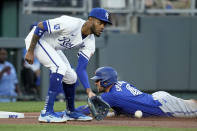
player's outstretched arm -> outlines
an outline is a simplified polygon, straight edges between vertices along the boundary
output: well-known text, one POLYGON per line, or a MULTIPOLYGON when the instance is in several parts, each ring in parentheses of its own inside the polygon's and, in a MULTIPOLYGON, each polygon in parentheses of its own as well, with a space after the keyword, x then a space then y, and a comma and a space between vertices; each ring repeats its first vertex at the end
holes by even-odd
POLYGON ((95 95, 92 91, 90 87, 90 85, 88 79, 88 75, 86 69, 88 64, 88 60, 82 55, 80 54, 79 56, 78 63, 77 67, 76 72, 83 86, 86 90, 86 92, 89 98, 93 96, 95 96, 95 95))
POLYGON ((36 46, 36 45, 40 38, 44 33, 47 29, 47 26, 43 26, 45 25, 45 20, 44 22, 40 22, 37 26, 35 30, 31 41, 30 46, 25 56, 25 60, 30 64, 33 64, 34 58, 34 50, 36 46))

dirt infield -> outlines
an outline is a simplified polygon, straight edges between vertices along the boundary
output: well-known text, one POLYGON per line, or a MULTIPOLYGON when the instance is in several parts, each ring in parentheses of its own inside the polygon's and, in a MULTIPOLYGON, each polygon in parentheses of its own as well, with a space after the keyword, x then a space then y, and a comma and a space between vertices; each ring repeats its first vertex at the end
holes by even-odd
MULTIPOLYGON (((101 121, 96 121, 96 120, 85 122, 73 121, 69 121, 65 123, 58 123, 58 124, 77 125, 88 125, 107 126, 126 126, 145 127, 159 127, 178 128, 197 128, 197 118, 142 118, 142 119, 123 117, 113 117, 111 118, 107 118, 101 121)), ((6 119, 0 119, 0 124, 50 124, 48 123, 39 123, 37 119, 38 119, 39 113, 25 113, 25 118, 19 119, 12 119, 14 118, 6 119)))

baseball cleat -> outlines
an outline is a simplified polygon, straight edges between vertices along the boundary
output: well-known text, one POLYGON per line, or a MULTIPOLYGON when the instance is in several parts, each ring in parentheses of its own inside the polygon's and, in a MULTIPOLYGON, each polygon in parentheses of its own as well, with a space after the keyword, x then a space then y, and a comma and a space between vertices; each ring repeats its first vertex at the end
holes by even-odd
POLYGON ((66 112, 64 116, 65 118, 66 116, 68 120, 73 120, 86 121, 91 121, 93 118, 89 116, 87 116, 81 113, 77 112, 66 112))
POLYGON ((57 114, 53 112, 54 113, 52 113, 41 111, 40 115, 38 119, 39 122, 54 123, 60 123, 68 121, 67 120, 67 118, 65 117, 60 116, 57 114))
POLYGON ((81 113, 75 111, 73 112, 68 111, 64 111, 62 112, 56 112, 56 114, 60 115, 58 116, 63 116, 64 117, 68 120, 72 120, 85 121, 89 121, 93 120, 93 118, 89 116, 87 116, 81 113))

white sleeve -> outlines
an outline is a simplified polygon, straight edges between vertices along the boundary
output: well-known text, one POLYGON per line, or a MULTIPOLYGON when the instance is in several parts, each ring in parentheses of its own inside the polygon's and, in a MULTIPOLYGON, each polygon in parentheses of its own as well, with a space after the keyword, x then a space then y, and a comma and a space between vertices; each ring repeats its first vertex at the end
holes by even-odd
POLYGON ((45 22, 47 22, 48 32, 49 34, 61 31, 67 32, 71 32, 73 30, 77 27, 78 27, 80 20, 77 18, 64 15, 64 16, 59 17, 54 19, 50 19, 45 22))
POLYGON ((91 35, 87 37, 90 37, 88 38, 84 41, 84 45, 81 49, 80 47, 78 54, 80 54, 84 56, 86 58, 87 58, 88 61, 94 53, 95 51, 95 40, 94 35, 91 35))

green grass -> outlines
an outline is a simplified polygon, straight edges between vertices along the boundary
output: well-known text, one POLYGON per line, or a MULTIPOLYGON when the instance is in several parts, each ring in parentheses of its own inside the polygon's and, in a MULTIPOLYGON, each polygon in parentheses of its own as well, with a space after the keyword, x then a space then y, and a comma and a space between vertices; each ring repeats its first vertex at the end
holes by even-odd
POLYGON ((14 131, 44 131, 42 130, 51 131, 196 131, 196 129, 185 128, 162 128, 144 127, 131 127, 109 126, 85 126, 68 125, 48 124, 30 125, 1 125, 0 123, 0 129, 3 131, 13 131, 14 128, 14 131))
MULTIPOLYGON (((43 102, 34 102, 30 101, 32 102, 22 102, 6 103, 0 103, 0 111, 4 111, 19 112, 40 112, 43 108, 45 103, 43 102)), ((54 107, 55 111, 61 111, 65 110, 65 102, 55 102, 55 106, 54 107)), ((75 103, 76 108, 77 107, 81 105, 85 105, 87 103, 83 101, 79 101, 75 103)))

